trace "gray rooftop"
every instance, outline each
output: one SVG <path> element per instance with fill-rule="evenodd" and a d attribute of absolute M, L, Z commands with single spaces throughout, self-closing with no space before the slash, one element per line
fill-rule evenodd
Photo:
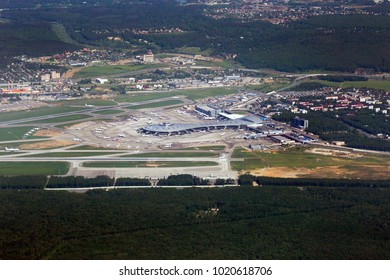
<path fill-rule="evenodd" d="M 218 126 L 232 126 L 237 127 L 241 125 L 247 125 L 250 123 L 249 122 L 242 120 L 231 120 L 227 121 L 211 122 L 206 123 L 192 124 L 158 124 L 148 125 L 142 128 L 145 131 L 159 133 L 165 133 L 182 132 L 194 129 L 203 129 L 203 128 L 207 129 L 214 128 Z"/>

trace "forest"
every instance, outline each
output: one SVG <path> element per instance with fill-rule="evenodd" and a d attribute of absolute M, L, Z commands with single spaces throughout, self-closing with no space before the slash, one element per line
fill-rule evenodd
<path fill-rule="evenodd" d="M 249 174 L 241 174 L 238 181 L 241 186 L 253 186 L 254 181 L 258 186 L 279 186 L 314 187 L 328 187 L 332 188 L 336 187 L 359 188 L 390 188 L 390 180 L 368 180 L 334 179 L 328 179 L 320 178 L 322 179 L 310 178 L 280 178 L 270 177 L 256 176 Z"/>
<path fill-rule="evenodd" d="M 390 207 L 390 189 L 386 188 L 252 187 L 228 187 L 224 188 L 204 188 L 170 189 L 159 188 L 104 191 L 90 191 L 84 194 L 38 190 L 0 191 L 0 259 L 189 259 L 388 259 L 390 255 Z M 211 208 L 218 209 L 216 214 L 210 214 Z"/>
<path fill-rule="evenodd" d="M 151 49 L 155 52 L 179 52 L 182 47 L 198 47 L 201 51 L 208 50 L 213 55 L 222 57 L 226 55 L 237 54 L 236 61 L 248 68 L 270 68 L 285 71 L 326 70 L 352 72 L 359 68 L 371 69 L 375 71 L 389 71 L 390 54 L 388 50 L 390 45 L 390 17 L 375 15 L 337 15 L 317 16 L 283 25 L 275 25 L 262 21 L 244 22 L 231 18 L 217 20 L 203 15 L 204 6 L 198 5 L 180 6 L 171 1 L 136 1 L 131 3 L 94 6 L 75 6 L 62 9 L 51 7 L 33 10 L 15 10 L 4 12 L 18 33 L 27 25 L 37 26 L 57 22 L 64 25 L 68 33 L 77 43 L 89 46 L 95 46 L 120 48 L 138 53 Z M 28 41 L 31 51 L 26 51 L 30 55 L 40 55 L 44 52 L 49 53 L 80 47 L 59 44 L 59 40 L 48 40 L 43 44 L 39 41 Z M 9 55 L 24 52 L 23 46 L 25 39 L 19 37 L 0 42 L 1 50 Z M 169 28 L 180 28 L 184 32 L 155 34 L 139 34 L 132 31 L 139 29 L 157 29 L 162 27 Z M 126 43 L 109 43 L 106 36 L 120 36 Z M 9 38 L 12 33 L 11 28 L 0 28 Z M 46 37 L 51 38 L 52 34 L 47 33 Z"/>

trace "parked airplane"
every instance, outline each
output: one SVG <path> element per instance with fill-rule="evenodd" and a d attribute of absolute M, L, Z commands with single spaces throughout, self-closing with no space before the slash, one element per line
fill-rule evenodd
<path fill-rule="evenodd" d="M 20 151 L 20 149 L 16 148 L 11 148 L 5 147 L 5 151 L 12 151 L 10 152 L 16 151 Z"/>

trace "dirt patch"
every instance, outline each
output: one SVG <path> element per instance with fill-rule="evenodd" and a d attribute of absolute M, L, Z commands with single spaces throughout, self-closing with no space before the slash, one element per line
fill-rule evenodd
<path fill-rule="evenodd" d="M 61 135 L 61 132 L 59 131 L 46 129 L 44 130 L 40 130 L 36 132 L 35 132 L 33 136 L 48 137 L 55 137 Z"/>
<path fill-rule="evenodd" d="M 390 166 L 363 165 L 352 168 L 348 168 L 340 166 L 333 166 L 319 167 L 311 169 L 305 168 L 298 168 L 276 167 L 257 169 L 249 172 L 256 176 L 260 176 L 280 178 L 322 178 L 326 179 L 330 178 L 339 179 L 362 179 L 371 180 L 390 179 Z"/>
<path fill-rule="evenodd" d="M 310 169 L 304 168 L 297 168 L 277 167 L 270 167 L 272 168 L 268 168 L 256 169 L 250 172 L 252 174 L 256 176 L 272 177 L 285 178 L 298 178 L 302 176 L 303 175 L 309 175 L 310 173 Z"/>
<path fill-rule="evenodd" d="M 305 151 L 309 153 L 324 155 L 327 156 L 331 156 L 349 158 L 360 158 L 364 156 L 362 155 L 357 153 L 346 151 L 337 150 L 321 148 L 312 148 L 314 149 L 309 149 Z"/>
<path fill-rule="evenodd" d="M 20 149 L 29 150 L 33 150 L 46 149 L 64 147 L 69 146 L 77 144 L 77 142 L 64 140 L 51 140 L 49 141 L 45 141 L 37 143 L 25 144 L 20 145 L 19 147 Z"/>
<path fill-rule="evenodd" d="M 150 162 L 146 163 L 146 166 L 149 167 L 159 167 L 160 165 L 156 163 L 152 162 Z"/>
<path fill-rule="evenodd" d="M 79 72 L 84 68 L 76 68 L 69 70 L 63 74 L 62 78 L 72 78 L 74 75 L 75 74 L 78 72 Z"/>

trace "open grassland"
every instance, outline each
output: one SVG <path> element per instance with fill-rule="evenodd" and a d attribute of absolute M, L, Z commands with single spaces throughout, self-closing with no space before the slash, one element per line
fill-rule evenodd
<path fill-rule="evenodd" d="M 87 162 L 83 164 L 84 167 L 97 168 L 145 168 L 168 167 L 166 168 L 173 167 L 195 167 L 210 166 L 214 166 L 219 165 L 215 162 L 205 161 L 137 161 L 115 162 L 102 162 L 97 161 L 93 162 Z"/>
<path fill-rule="evenodd" d="M 248 89 L 264 92 L 269 92 L 279 90 L 290 85 L 292 83 L 288 81 L 276 81 L 278 82 L 269 83 L 265 83 L 257 85 L 248 85 L 247 88 L 250 88 Z"/>
<path fill-rule="evenodd" d="M 147 69 L 151 69 L 165 67 L 165 65 L 163 64 L 140 64 L 138 65 L 115 65 L 95 66 L 91 66 L 82 68 L 79 72 L 75 73 L 74 78 L 79 79 L 103 76 L 107 76 L 121 74 L 133 71 L 135 71 Z"/>
<path fill-rule="evenodd" d="M 24 127 L 14 127 L 0 128 L 0 141 L 6 141 L 19 140 L 23 138 L 25 133 L 29 132 L 29 131 L 35 127 L 31 127 L 28 126 Z"/>
<path fill-rule="evenodd" d="M 69 168 L 69 164 L 65 162 L 0 162 L 0 175 L 8 176 L 25 175 L 64 175 L 68 172 Z"/>
<path fill-rule="evenodd" d="M 341 88 L 345 89 L 350 88 L 364 88 L 379 89 L 387 91 L 390 91 L 390 81 L 369 80 L 367 81 L 353 81 L 335 82 L 320 80 L 312 80 L 311 82 L 322 84 L 326 86 Z"/>
<path fill-rule="evenodd" d="M 1 122 L 24 119 L 36 117 L 49 116 L 55 114 L 65 113 L 78 111 L 81 109 L 79 108 L 70 107 L 64 106 L 58 106 L 54 107 L 42 107 L 34 109 L 32 109 L 28 111 L 21 111 L 5 113 L 1 113 L 0 116 L 0 122 Z"/>
<path fill-rule="evenodd" d="M 184 103 L 180 100 L 167 100 L 159 102 L 151 103 L 141 105 L 137 105 L 126 107 L 129 109 L 138 109 L 155 108 L 167 106 L 180 104 Z"/>
<path fill-rule="evenodd" d="M 29 190 L 14 191 L 5 189 L 0 192 L 0 215 L 1 219 L 0 236 L 0 259 L 54 259 L 67 260 L 94 259 L 133 260 L 168 259 L 176 260 L 185 259 L 235 259 L 240 260 L 254 259 L 314 259 L 334 260 L 353 259 L 390 259 L 390 243 L 388 236 L 390 189 L 346 188 L 244 187 L 196 188 L 179 189 L 157 188 L 102 191 L 92 191 L 82 194 L 59 191 Z M 208 208 L 215 206 L 219 208 L 218 215 L 207 215 Z"/>
<path fill-rule="evenodd" d="M 67 149 L 70 150 L 84 150 L 82 151 L 87 150 L 114 150 L 116 149 L 109 147 L 111 148 L 105 147 L 96 146 L 88 145 L 83 145 L 81 146 L 74 147 L 72 148 Z"/>
<path fill-rule="evenodd" d="M 275 152 L 254 152 L 239 148 L 233 152 L 231 164 L 232 168 L 243 173 L 248 172 L 252 174 L 273 177 L 293 177 L 329 178 L 366 179 L 390 179 L 390 157 L 381 155 L 363 154 L 358 155 L 354 154 L 331 155 L 327 155 L 319 153 L 313 153 L 309 150 L 301 148 L 290 148 L 283 151 Z M 234 161 L 234 158 L 243 158 L 244 162 Z"/>
<path fill-rule="evenodd" d="M 182 47 L 177 49 L 177 51 L 180 53 L 194 55 L 198 55 L 209 56 L 212 54 L 213 50 L 211 49 L 200 50 L 202 49 L 198 47 Z"/>
<path fill-rule="evenodd" d="M 82 114 L 75 114 L 73 115 L 51 118 L 40 120 L 28 122 L 26 123 L 56 123 L 69 122 L 73 122 L 73 121 L 85 119 L 90 117 L 90 116 Z"/>
<path fill-rule="evenodd" d="M 198 60 L 196 61 L 195 62 L 196 66 L 214 67 L 219 67 L 228 69 L 232 69 L 233 68 L 238 66 L 236 65 L 234 65 L 231 61 L 225 60 L 221 62 L 207 61 Z"/>
<path fill-rule="evenodd" d="M 213 146 L 208 146 L 192 147 L 181 149 L 184 150 L 211 150 L 220 151 L 225 149 L 225 146 L 223 145 L 217 145 Z"/>
<path fill-rule="evenodd" d="M 110 100 L 100 99 L 95 98 L 93 99 L 81 99 L 69 100 L 57 101 L 54 103 L 63 106 L 85 106 L 85 104 L 96 106 L 112 106 L 118 104 L 114 101 Z"/>
<path fill-rule="evenodd" d="M 54 126 L 57 128 L 58 128 L 62 129 L 70 127 L 78 124 L 83 123 L 83 121 L 79 121 L 77 122 L 71 122 L 59 125 Z"/>
<path fill-rule="evenodd" d="M 194 101 L 208 97 L 223 96 L 233 94 L 237 92 L 237 88 L 211 88 L 207 89 L 202 89 L 180 90 L 168 92 L 149 92 L 151 93 L 140 92 L 129 94 L 116 96 L 114 100 L 117 102 L 139 102 L 168 97 L 175 96 L 185 96 L 189 99 Z"/>
<path fill-rule="evenodd" d="M 93 113 L 97 114 L 106 115 L 119 114 L 125 112 L 121 110 L 100 110 Z"/>
<path fill-rule="evenodd" d="M 216 153 L 208 152 L 197 152 L 193 151 L 195 152 L 153 152 L 149 153 L 131 154 L 123 156 L 121 157 L 145 157 L 162 158 L 166 158 L 185 157 L 183 158 L 192 157 L 216 157 L 217 155 Z"/>
<path fill-rule="evenodd" d="M 84 157 L 101 156 L 115 154 L 117 153 L 113 152 L 73 152 L 68 151 L 70 152 L 57 152 L 43 153 L 41 154 L 27 155 L 23 157 L 65 157 L 63 158 L 72 157 Z"/>

